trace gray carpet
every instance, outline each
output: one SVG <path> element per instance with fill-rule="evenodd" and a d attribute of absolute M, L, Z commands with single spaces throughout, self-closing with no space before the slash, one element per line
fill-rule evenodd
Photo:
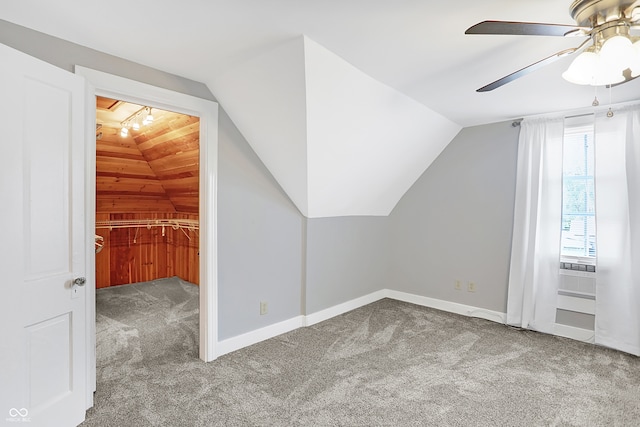
<path fill-rule="evenodd" d="M 176 279 L 103 289 L 97 292 L 98 375 L 94 409 L 89 410 L 84 426 L 546 426 L 640 426 L 640 359 L 620 352 L 534 332 L 514 330 L 485 320 L 469 318 L 396 301 L 385 299 L 321 323 L 285 334 L 221 357 L 207 365 L 197 358 L 197 287 Z"/>

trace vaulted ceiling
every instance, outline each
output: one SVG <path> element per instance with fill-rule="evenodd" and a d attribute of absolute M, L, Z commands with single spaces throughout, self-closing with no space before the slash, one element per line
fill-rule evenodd
<path fill-rule="evenodd" d="M 194 80 L 205 83 L 303 214 L 309 216 L 384 215 L 462 127 L 517 118 L 524 116 L 590 107 L 595 89 L 571 84 L 560 78 L 572 59 L 567 57 L 489 93 L 476 93 L 476 89 L 501 77 L 559 51 L 579 45 L 580 39 L 557 37 L 464 35 L 466 28 L 486 19 L 574 24 L 569 14 L 570 0 L 513 1 L 509 0 L 460 0 L 454 3 L 417 0 L 323 0 L 242 0 L 127 2 L 116 0 L 106 8 L 96 2 L 26 0 L 0 3 L 0 16 L 6 20 L 98 50 Z M 598 94 L 602 101 L 623 102 L 640 98 L 640 79 Z"/>
<path fill-rule="evenodd" d="M 144 107 L 139 105 L 97 96 L 96 165 L 96 209 L 98 213 L 167 212 L 198 213 L 199 203 L 199 118 L 157 109 L 152 110 L 154 122 L 137 130 L 130 129 L 128 135 L 122 136 L 120 132 L 123 121 Z"/>

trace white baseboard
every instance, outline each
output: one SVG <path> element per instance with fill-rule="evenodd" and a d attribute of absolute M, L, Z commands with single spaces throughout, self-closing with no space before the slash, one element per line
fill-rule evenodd
<path fill-rule="evenodd" d="M 384 289 L 334 306 L 305 316 L 305 322 L 304 326 L 310 326 L 323 321 L 374 302 L 387 297 L 388 290 Z"/>
<path fill-rule="evenodd" d="M 494 311 L 461 304 L 422 296 L 387 289 L 383 289 L 349 301 L 306 315 L 297 316 L 293 318 L 230 338 L 218 342 L 216 346 L 216 356 L 220 356 L 277 336 L 304 326 L 310 326 L 382 299 L 389 298 L 466 316 L 471 317 L 477 317 L 500 323 L 505 323 L 506 314 Z"/>
<path fill-rule="evenodd" d="M 554 335 L 572 339 L 589 343 L 594 343 L 594 339 L 595 335 L 593 330 L 584 329 L 561 324 L 556 323 L 554 326 Z"/>
<path fill-rule="evenodd" d="M 470 317 L 476 317 L 504 324 L 506 321 L 506 313 L 499 312 L 443 300 L 421 296 L 393 290 L 387 290 L 387 297 L 394 299 L 440 310 L 458 314 Z"/>
<path fill-rule="evenodd" d="M 218 342 L 216 348 L 217 357 L 223 355 L 305 326 L 310 326 L 382 299 L 389 298 L 418 305 L 453 313 L 469 317 L 476 317 L 499 323 L 506 324 L 506 313 L 476 307 L 388 289 L 384 289 L 366 295 L 305 316 L 301 315 L 290 319 L 230 338 Z M 594 343 L 594 331 L 555 323 L 553 332 L 555 335 L 589 343 Z"/>
<path fill-rule="evenodd" d="M 218 357 L 223 355 L 257 343 L 296 329 L 300 327 L 304 326 L 304 316 L 297 316 L 287 320 L 236 336 L 218 342 L 216 346 L 216 356 Z"/>

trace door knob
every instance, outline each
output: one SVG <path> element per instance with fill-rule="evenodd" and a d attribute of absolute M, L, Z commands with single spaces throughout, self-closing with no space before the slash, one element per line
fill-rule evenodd
<path fill-rule="evenodd" d="M 73 284 L 79 286 L 84 286 L 86 282 L 86 278 L 84 277 L 79 277 L 74 279 Z"/>

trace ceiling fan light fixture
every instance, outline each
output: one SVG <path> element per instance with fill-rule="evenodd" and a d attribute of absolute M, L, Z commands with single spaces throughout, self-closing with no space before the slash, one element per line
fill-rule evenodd
<path fill-rule="evenodd" d="M 600 86 L 612 85 L 624 82 L 627 78 L 624 73 L 630 68 L 632 78 L 640 74 L 640 46 L 637 41 L 634 45 L 628 36 L 616 35 L 606 39 L 599 50 L 593 45 L 575 58 L 569 67 L 562 75 L 564 79 L 574 84 Z"/>
<path fill-rule="evenodd" d="M 571 83 L 582 85 L 591 85 L 595 82 L 596 70 L 598 69 L 599 59 L 597 52 L 585 51 L 580 54 L 574 59 L 569 67 L 562 75 L 563 78 Z"/>
<path fill-rule="evenodd" d="M 640 76 L 640 39 L 639 39 L 633 44 L 634 50 L 635 48 L 635 53 L 631 61 L 631 65 L 630 67 L 631 71 L 631 75 L 632 77 L 636 77 Z"/>
<path fill-rule="evenodd" d="M 611 66 L 602 60 L 602 58 L 599 58 L 598 66 L 594 75 L 593 86 L 604 86 L 617 84 L 622 83 L 625 79 L 623 74 L 623 70 L 615 67 Z"/>
<path fill-rule="evenodd" d="M 621 70 L 629 69 L 631 58 L 635 56 L 635 50 L 631 41 L 628 37 L 617 35 L 606 40 L 600 50 L 601 60 L 605 63 L 607 67 L 615 68 Z"/>

